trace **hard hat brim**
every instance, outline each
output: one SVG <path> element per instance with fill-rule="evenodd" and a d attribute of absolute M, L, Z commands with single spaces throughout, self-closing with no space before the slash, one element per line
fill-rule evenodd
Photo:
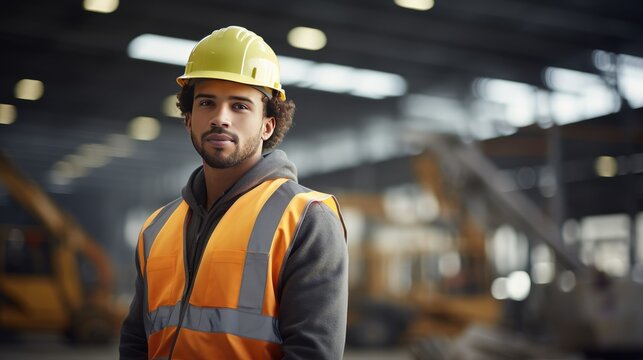
<path fill-rule="evenodd" d="M 190 79 L 214 79 L 225 80 L 239 83 L 252 86 L 258 86 L 265 87 L 265 84 L 243 75 L 233 73 L 217 71 L 192 71 L 189 75 L 185 74 L 181 76 L 177 77 L 176 81 L 181 87 L 185 86 Z M 282 101 L 286 100 L 285 90 L 278 88 L 270 87 L 270 88 L 279 92 L 279 97 Z"/>

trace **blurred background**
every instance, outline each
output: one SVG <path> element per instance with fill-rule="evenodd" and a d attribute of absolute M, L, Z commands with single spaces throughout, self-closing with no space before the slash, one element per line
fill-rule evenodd
<path fill-rule="evenodd" d="M 4 2 L 0 14 L 0 269 L 0 355 L 18 359 L 117 358 L 117 332 L 132 295 L 134 279 L 134 247 L 141 224 L 150 213 L 178 196 L 190 173 L 199 163 L 175 107 L 176 80 L 195 42 L 221 26 L 242 25 L 261 35 L 280 57 L 283 85 L 297 106 L 294 126 L 281 146 L 298 167 L 301 184 L 339 197 L 349 234 L 351 294 L 346 359 L 643 359 L 643 169 L 643 2 L 622 0 L 384 0 L 214 1 L 24 0 Z"/>

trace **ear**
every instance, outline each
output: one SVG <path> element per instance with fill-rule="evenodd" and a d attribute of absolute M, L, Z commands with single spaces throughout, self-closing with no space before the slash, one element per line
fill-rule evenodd
<path fill-rule="evenodd" d="M 191 127 L 191 112 L 189 112 L 185 114 L 184 119 L 184 125 L 188 133 L 190 133 Z"/>
<path fill-rule="evenodd" d="M 261 138 L 264 141 L 268 140 L 272 135 L 274 131 L 276 124 L 276 119 L 273 117 L 266 117 L 264 118 L 263 119 L 263 125 Z"/>

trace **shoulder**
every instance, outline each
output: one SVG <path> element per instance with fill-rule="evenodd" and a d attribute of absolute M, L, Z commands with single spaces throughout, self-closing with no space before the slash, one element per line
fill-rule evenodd
<path fill-rule="evenodd" d="M 319 201 L 313 201 L 307 207 L 296 235 L 297 238 L 315 238 L 322 241 L 327 241 L 330 239 L 341 239 L 343 244 L 345 241 L 345 231 L 341 215 L 333 210 L 327 203 Z"/>
<path fill-rule="evenodd" d="M 283 209 L 295 218 L 299 219 L 295 238 L 303 236 L 309 237 L 310 234 L 320 234 L 320 232 L 325 233 L 329 231 L 339 233 L 341 238 L 346 238 L 345 233 L 345 228 L 337 200 L 333 195 L 316 191 L 308 188 L 292 180 L 287 180 L 280 184 L 271 196 L 266 205 L 275 208 Z"/>
<path fill-rule="evenodd" d="M 338 216 L 325 202 L 319 201 L 312 201 L 308 207 L 306 212 L 304 215 L 304 219 L 309 222 L 318 222 L 335 223 L 339 224 Z"/>
<path fill-rule="evenodd" d="M 143 228 L 147 228 L 155 223 L 162 222 L 168 219 L 171 214 L 178 208 L 181 203 L 183 203 L 183 199 L 180 197 L 176 199 L 161 207 L 155 211 L 148 217 L 144 223 Z"/>
<path fill-rule="evenodd" d="M 327 209 L 332 211 L 328 215 L 337 214 L 334 216 L 341 218 L 341 214 L 339 214 L 339 207 L 336 199 L 333 195 L 313 190 L 306 187 L 292 180 L 288 180 L 281 184 L 279 188 L 275 192 L 272 196 L 277 197 L 289 202 L 291 206 L 294 206 L 301 209 L 306 214 L 313 209 Z M 314 214 L 319 212 L 322 210 L 314 210 Z"/>

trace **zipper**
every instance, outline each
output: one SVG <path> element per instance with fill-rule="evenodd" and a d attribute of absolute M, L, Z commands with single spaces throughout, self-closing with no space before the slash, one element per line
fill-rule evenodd
<path fill-rule="evenodd" d="M 179 336 L 180 331 L 187 307 L 189 298 L 190 298 L 196 276 L 209 236 L 213 232 L 207 230 L 212 229 L 216 226 L 219 211 L 215 211 L 204 222 L 197 233 L 196 237 L 196 241 L 192 249 L 193 249 L 192 254 L 186 254 L 186 260 L 188 255 L 193 258 L 189 267 L 187 263 L 185 263 L 186 269 L 187 285 L 184 290 L 181 300 L 181 305 L 180 309 L 179 322 L 170 349 L 168 360 L 171 360 L 175 346 Z M 184 235 L 185 241 L 187 241 L 187 229 L 189 225 L 189 218 L 185 226 Z M 216 208 L 217 204 L 215 203 L 212 208 Z M 184 250 L 188 247 L 184 245 Z"/>

